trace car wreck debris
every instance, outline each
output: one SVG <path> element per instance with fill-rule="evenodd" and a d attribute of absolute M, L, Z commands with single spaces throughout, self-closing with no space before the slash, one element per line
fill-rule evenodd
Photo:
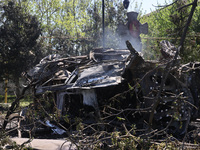
<path fill-rule="evenodd" d="M 125 109 L 129 108 L 136 112 L 126 116 L 131 123 L 141 123 L 141 120 L 148 120 L 149 114 L 152 110 L 152 106 L 155 102 L 155 98 L 159 90 L 167 62 L 171 61 L 167 57 L 172 58 L 174 56 L 173 45 L 167 41 L 161 41 L 161 52 L 163 52 L 167 61 L 162 62 L 156 61 L 146 61 L 132 46 L 128 40 L 126 43 L 128 49 L 102 49 L 100 48 L 91 50 L 90 55 L 63 58 L 56 54 L 50 55 L 41 60 L 39 64 L 32 69 L 25 75 L 29 84 L 33 88 L 35 96 L 39 96 L 47 92 L 53 93 L 57 108 L 59 111 L 60 115 L 65 114 L 76 116 L 79 110 L 83 106 L 88 106 L 92 108 L 99 119 L 103 116 L 107 118 L 102 112 L 102 106 L 113 98 L 129 91 L 131 91 L 133 96 L 126 97 L 119 102 L 115 101 L 114 103 L 119 104 L 116 108 Z M 182 135 L 186 133 L 190 121 L 196 119 L 199 113 L 200 81 L 200 63 L 196 62 L 182 65 L 178 64 L 171 69 L 161 92 L 160 102 L 154 111 L 153 127 L 161 130 L 167 127 L 167 132 L 174 134 Z M 133 122 L 138 119 L 138 116 L 142 117 L 137 122 Z M 109 110 L 110 112 L 114 114 L 113 110 Z"/>

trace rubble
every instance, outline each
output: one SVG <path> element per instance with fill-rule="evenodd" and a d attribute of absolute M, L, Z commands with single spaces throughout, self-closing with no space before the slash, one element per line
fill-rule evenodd
<path fill-rule="evenodd" d="M 175 53 L 168 58 L 171 58 L 164 62 L 158 61 L 147 61 L 134 49 L 127 40 L 127 45 L 128 49 L 102 49 L 100 48 L 91 50 L 90 55 L 62 58 L 56 54 L 48 56 L 41 60 L 39 64 L 32 69 L 25 75 L 34 92 L 37 97 L 47 92 L 52 92 L 61 116 L 63 114 L 70 114 L 74 116 L 78 115 L 78 110 L 85 105 L 92 107 L 95 113 L 97 119 L 113 118 L 114 112 L 111 108 L 108 112 L 113 113 L 112 117 L 106 117 L 103 113 L 106 109 L 102 110 L 104 104 L 111 102 L 113 97 L 117 97 L 126 93 L 125 98 L 117 99 L 113 103 L 118 105 L 112 105 L 114 108 L 125 111 L 130 107 L 131 111 L 126 116 L 125 120 L 129 120 L 130 124 L 136 123 L 134 124 L 144 123 L 145 119 L 147 123 L 152 111 L 154 112 L 152 128 L 160 129 L 161 130 L 166 129 L 167 132 L 180 136 L 186 133 L 190 121 L 196 119 L 199 113 L 200 83 L 200 63 L 196 62 L 182 65 L 181 64 L 177 64 L 171 68 L 164 84 L 164 86 L 161 90 L 161 85 L 165 71 L 166 66 L 169 65 Z M 161 43 L 162 51 L 166 53 L 172 51 L 173 45 L 166 41 Z M 159 97 L 159 105 L 154 110 L 153 107 Z M 160 89 L 160 98 L 158 95 Z"/>

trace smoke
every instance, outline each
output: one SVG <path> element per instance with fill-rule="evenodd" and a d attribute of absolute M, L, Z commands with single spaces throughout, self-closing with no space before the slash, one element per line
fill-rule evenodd
<path fill-rule="evenodd" d="M 138 39 L 133 38 L 130 34 L 128 30 L 127 26 L 126 26 L 122 24 L 120 24 L 117 29 L 116 31 L 112 31 L 111 29 L 107 28 L 105 30 L 105 48 L 122 49 L 127 49 L 126 43 L 127 39 L 132 45 L 135 49 L 136 50 L 139 52 L 141 52 L 141 48 L 142 44 L 141 45 L 141 40 L 137 38 Z M 99 43 L 101 45 L 103 45 L 102 38 Z"/>
<path fill-rule="evenodd" d="M 140 37 L 134 38 L 130 34 L 129 29 L 128 31 L 128 26 L 123 24 L 119 24 L 116 31 L 114 31 L 108 28 L 105 29 L 105 36 L 104 34 L 105 40 L 105 48 L 123 49 L 127 49 L 126 43 L 127 39 L 138 52 L 141 52 L 142 48 L 142 45 Z M 139 13 L 140 9 L 141 11 L 142 2 L 137 0 L 130 0 L 130 2 L 129 6 L 127 10 L 127 12 L 134 12 L 132 11 Z M 103 41 L 101 38 L 100 43 L 100 45 L 103 45 Z"/>
<path fill-rule="evenodd" d="M 118 45 L 119 49 L 127 49 L 126 42 L 127 40 L 132 44 L 133 48 L 139 52 L 141 52 L 141 45 L 142 47 L 141 40 L 138 38 L 133 38 L 130 34 L 128 30 L 127 29 L 127 34 L 125 35 L 118 35 L 118 40 L 119 38 Z"/>
<path fill-rule="evenodd" d="M 105 40 L 104 38 L 105 44 L 105 48 L 110 48 L 117 49 L 118 48 L 117 44 L 118 40 L 118 34 L 117 36 L 116 32 L 109 28 L 105 28 L 104 36 Z M 99 43 L 97 44 L 100 45 L 101 48 L 103 45 L 103 39 L 100 39 Z"/>

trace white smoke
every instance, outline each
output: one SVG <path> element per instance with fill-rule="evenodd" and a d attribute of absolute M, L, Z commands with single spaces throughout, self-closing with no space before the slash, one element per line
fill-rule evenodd
<path fill-rule="evenodd" d="M 128 26 L 127 28 L 125 25 L 121 25 L 123 26 L 119 29 L 121 31 L 117 31 L 115 32 L 108 28 L 105 29 L 105 48 L 122 49 L 127 49 L 126 43 L 127 39 L 138 52 L 141 52 L 141 41 L 137 40 L 139 39 L 134 39 L 130 34 L 128 30 Z M 99 44 L 102 45 L 102 39 Z M 120 33 L 118 32 L 122 32 L 125 34 Z"/>

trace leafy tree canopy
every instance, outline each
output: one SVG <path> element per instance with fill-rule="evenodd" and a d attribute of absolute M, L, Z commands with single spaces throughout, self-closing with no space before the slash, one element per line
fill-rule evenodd
<path fill-rule="evenodd" d="M 4 68 L 0 71 L 3 77 L 7 76 L 8 79 L 8 75 L 17 78 L 19 78 L 21 73 L 26 70 L 30 67 L 39 59 L 41 55 L 40 46 L 37 41 L 38 38 L 41 33 L 40 25 L 36 17 L 33 16 L 25 13 L 24 13 L 21 8 L 22 7 L 16 6 L 14 2 L 9 2 L 8 4 L 1 7 L 3 13 L 2 14 L 0 20 L 0 68 Z"/>
<path fill-rule="evenodd" d="M 186 1 L 178 1 L 172 5 L 169 6 L 164 8 L 160 8 L 154 12 L 152 12 L 152 13 L 142 17 L 141 20 L 143 22 L 147 22 L 149 26 L 149 33 L 146 37 L 147 39 L 152 37 L 156 37 L 158 39 L 156 40 L 148 40 L 148 42 L 144 40 L 142 41 L 149 45 L 145 47 L 144 51 L 148 54 L 154 54 L 153 59 L 156 59 L 157 55 L 160 52 L 156 51 L 160 48 L 157 47 L 158 43 L 158 41 L 160 41 L 164 39 L 169 41 L 176 45 L 174 46 L 179 46 L 181 37 L 191 10 L 192 6 L 184 7 L 185 6 L 193 2 L 195 0 L 190 0 Z M 184 51 L 181 55 L 184 62 L 195 61 L 199 60 L 199 57 L 197 57 L 200 51 L 199 29 L 200 17 L 200 8 L 198 7 L 197 7 L 194 13 L 191 24 L 190 25 L 187 34 L 184 46 Z M 142 36 L 145 37 L 145 35 Z"/>

